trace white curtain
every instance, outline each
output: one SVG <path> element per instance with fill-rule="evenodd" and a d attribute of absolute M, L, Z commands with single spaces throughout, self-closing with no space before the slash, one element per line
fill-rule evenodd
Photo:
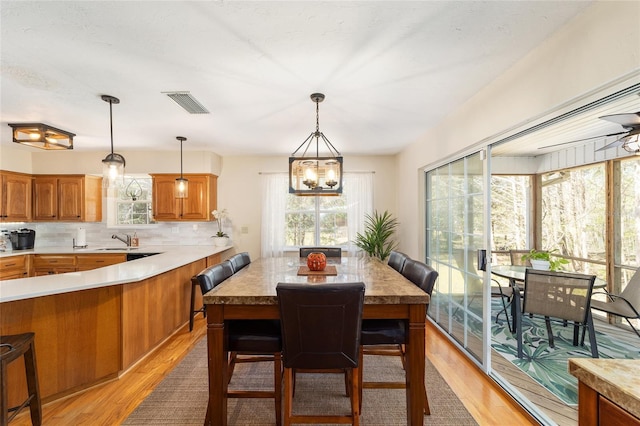
<path fill-rule="evenodd" d="M 261 256 L 266 258 L 271 257 L 279 257 L 283 255 L 285 239 L 285 215 L 288 192 L 288 174 L 284 173 L 261 174 L 262 196 L 262 213 L 261 236 Z"/>
<path fill-rule="evenodd" d="M 283 256 L 284 252 L 285 237 L 286 211 L 288 192 L 288 174 L 284 173 L 261 174 L 262 195 L 261 256 L 266 258 Z M 364 227 L 365 215 L 373 213 L 373 173 L 345 173 L 343 180 L 344 188 L 343 195 L 346 199 L 347 209 L 348 236 L 349 240 L 346 250 L 350 253 L 355 253 L 357 247 L 352 243 L 356 238 L 357 233 L 364 233 Z"/>
<path fill-rule="evenodd" d="M 346 197 L 347 205 L 348 238 L 349 240 L 347 251 L 352 254 L 359 249 L 352 243 L 356 240 L 357 233 L 364 233 L 365 214 L 373 214 L 373 178 L 374 174 L 370 172 L 364 173 L 344 173 L 344 196 Z"/>

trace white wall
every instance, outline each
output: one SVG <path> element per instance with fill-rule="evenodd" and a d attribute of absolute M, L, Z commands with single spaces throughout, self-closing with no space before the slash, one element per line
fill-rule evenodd
<path fill-rule="evenodd" d="M 411 256 L 420 257 L 424 255 L 424 221 L 422 215 L 424 201 L 422 168 L 456 158 L 473 147 L 484 146 L 498 135 L 514 133 L 519 128 L 525 128 L 626 86 L 640 81 L 640 2 L 595 2 L 592 6 L 543 43 L 461 107 L 452 113 L 439 125 L 432 129 L 398 155 L 398 203 L 401 249 Z"/>

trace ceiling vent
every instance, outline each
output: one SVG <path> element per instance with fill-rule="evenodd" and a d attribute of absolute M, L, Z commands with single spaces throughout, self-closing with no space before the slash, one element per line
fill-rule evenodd
<path fill-rule="evenodd" d="M 188 92 L 162 92 L 191 114 L 207 114 L 210 112 L 198 101 Z"/>

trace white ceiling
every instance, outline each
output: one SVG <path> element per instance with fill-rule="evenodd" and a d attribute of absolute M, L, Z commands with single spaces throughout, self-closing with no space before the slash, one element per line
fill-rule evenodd
<path fill-rule="evenodd" d="M 361 1 L 357 2 L 205 1 L 1 1 L 1 132 L 3 145 L 12 144 L 8 123 L 42 122 L 76 133 L 73 149 L 109 151 L 109 105 L 99 97 L 105 93 L 119 98 L 121 103 L 113 106 L 114 150 L 179 150 L 178 135 L 187 137 L 184 150 L 210 150 L 222 155 L 289 155 L 315 128 L 315 105 L 308 96 L 315 91 L 327 96 L 320 106 L 320 129 L 342 154 L 395 154 L 432 127 L 591 4 L 579 1 Z M 209 110 L 210 114 L 189 114 L 162 93 L 171 91 L 188 91 Z"/>

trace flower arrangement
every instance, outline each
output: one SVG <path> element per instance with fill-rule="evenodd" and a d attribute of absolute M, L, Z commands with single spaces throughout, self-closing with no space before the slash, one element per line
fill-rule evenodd
<path fill-rule="evenodd" d="M 228 237 L 228 235 L 222 231 L 222 222 L 227 216 L 227 212 L 226 208 L 221 210 L 216 210 L 212 211 L 212 214 L 218 225 L 218 230 L 214 236 L 217 237 Z"/>

